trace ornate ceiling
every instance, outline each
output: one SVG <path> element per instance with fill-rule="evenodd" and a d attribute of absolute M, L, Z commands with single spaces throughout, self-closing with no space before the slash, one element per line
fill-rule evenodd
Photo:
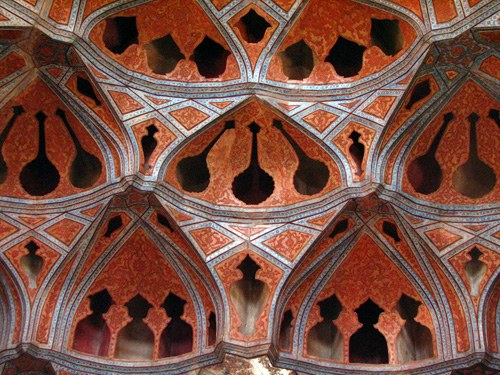
<path fill-rule="evenodd" d="M 189 374 L 236 373 L 236 368 L 273 373 L 323 374 L 360 373 L 493 373 L 499 370 L 500 304 L 500 215 L 499 16 L 499 2 L 484 0 L 242 0 L 119 0 L 5 0 L 0 3 L 0 365 L 1 374 Z M 268 355 L 267 359 L 245 362 L 242 358 Z"/>

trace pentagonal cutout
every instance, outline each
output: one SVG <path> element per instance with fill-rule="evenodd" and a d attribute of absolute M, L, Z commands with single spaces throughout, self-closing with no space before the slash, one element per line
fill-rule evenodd
<path fill-rule="evenodd" d="M 235 25 L 239 30 L 243 39 L 249 43 L 257 43 L 261 41 L 264 37 L 266 30 L 271 26 L 263 17 L 258 14 L 251 8 L 246 15 L 240 18 L 240 19 Z"/>
<path fill-rule="evenodd" d="M 154 40 L 144 46 L 147 56 L 148 65 L 155 74 L 166 74 L 172 72 L 175 68 L 180 60 L 184 59 L 185 57 L 182 53 L 170 34 Z"/>
<path fill-rule="evenodd" d="M 206 35 L 202 42 L 196 47 L 192 56 L 191 55 L 191 60 L 195 62 L 198 68 L 199 73 L 206 78 L 217 78 L 225 72 L 226 68 L 227 59 L 230 54 L 224 47 L 207 36 Z"/>
<path fill-rule="evenodd" d="M 356 43 L 339 36 L 335 44 L 330 51 L 325 61 L 331 63 L 338 74 L 344 77 L 352 77 L 357 75 L 362 68 L 363 56 L 366 47 L 360 45 Z"/>
<path fill-rule="evenodd" d="M 127 48 L 133 44 L 138 44 L 138 32 L 136 22 L 136 17 L 116 17 L 112 18 L 106 19 L 106 26 L 103 35 L 103 41 L 106 48 L 116 54 L 122 54 Z"/>
<path fill-rule="evenodd" d="M 314 57 L 311 48 L 302 40 L 301 40 L 294 44 L 293 44 L 280 53 L 279 56 L 282 62 L 284 74 L 291 80 L 302 80 L 309 77 L 314 67 Z"/>
<path fill-rule="evenodd" d="M 383 51 L 385 55 L 392 56 L 396 55 L 400 51 L 402 50 L 404 43 L 404 37 L 399 27 L 399 20 L 377 19 L 371 18 L 371 43 L 376 46 L 377 46 Z"/>

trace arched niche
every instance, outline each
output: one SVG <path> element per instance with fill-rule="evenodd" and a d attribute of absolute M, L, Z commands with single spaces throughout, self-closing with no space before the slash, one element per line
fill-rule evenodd
<path fill-rule="evenodd" d="M 296 204 L 328 194 L 342 185 L 341 172 L 336 158 L 324 148 L 320 142 L 291 125 L 291 121 L 276 113 L 264 103 L 256 99 L 250 99 L 239 110 L 217 123 L 204 133 L 197 135 L 183 146 L 164 168 L 163 181 L 180 191 L 183 195 L 199 199 L 211 204 L 249 208 L 256 207 L 275 207 Z"/>
<path fill-rule="evenodd" d="M 68 328 L 71 336 L 67 342 L 69 349 L 81 355 L 94 355 L 120 362 L 161 360 L 196 357 L 207 343 L 199 338 L 207 333 L 199 330 L 208 330 L 208 325 L 197 311 L 205 309 L 202 302 L 212 298 L 203 290 L 198 290 L 197 282 L 193 282 L 194 276 L 193 270 L 186 271 L 186 264 L 181 263 L 177 257 L 171 254 L 166 256 L 156 244 L 162 242 L 137 221 L 134 228 L 121 243 L 100 250 L 98 239 L 95 243 L 96 247 L 90 249 L 90 258 L 94 258 L 94 265 L 85 266 L 90 273 L 100 264 L 101 271 L 90 279 L 90 287 L 85 291 L 74 296 L 72 304 L 74 313 L 71 324 Z M 89 350 L 81 350 L 79 336 L 90 336 L 98 342 Z M 105 223 L 109 223 L 118 213 L 114 213 L 107 216 Z M 105 224 L 100 238 L 106 240 L 107 227 Z M 104 296 L 99 303 L 94 303 L 96 298 Z M 115 239 L 117 234 L 113 232 L 109 237 Z M 214 311 L 213 303 L 206 308 Z M 90 320 L 96 323 L 88 329 Z M 155 214 L 155 208 L 150 208 L 151 215 Z M 200 297 L 193 298 L 194 293 L 199 293 Z M 83 283 L 89 276 L 82 276 Z M 127 218 L 124 213 L 119 213 L 122 217 Z M 93 255 L 94 250 L 101 253 Z"/>

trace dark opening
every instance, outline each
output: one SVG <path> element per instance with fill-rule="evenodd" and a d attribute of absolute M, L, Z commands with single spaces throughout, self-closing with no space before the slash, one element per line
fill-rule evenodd
<path fill-rule="evenodd" d="M 405 108 L 409 110 L 411 109 L 414 104 L 427 97 L 431 93 L 430 84 L 430 79 L 426 79 L 421 82 L 417 83 L 414 87 L 411 93 L 410 99 L 406 105 Z"/>
<path fill-rule="evenodd" d="M 40 248 L 37 244 L 31 241 L 24 247 L 28 250 L 28 254 L 24 255 L 21 259 L 21 267 L 28 279 L 29 283 L 29 288 L 33 289 L 37 287 L 37 278 L 42 270 L 44 262 L 43 258 L 36 253 Z"/>
<path fill-rule="evenodd" d="M 208 326 L 208 345 L 211 346 L 215 344 L 216 343 L 217 333 L 217 326 L 216 317 L 214 312 L 210 312 L 208 320 L 209 325 Z"/>
<path fill-rule="evenodd" d="M 488 117 L 494 120 L 498 127 L 500 128 L 500 111 L 495 109 L 491 109 L 489 112 Z"/>
<path fill-rule="evenodd" d="M 291 80 L 302 80 L 309 77 L 314 67 L 314 59 L 312 50 L 302 39 L 296 43 L 290 46 L 278 54 L 282 62 L 283 70 L 284 74 Z"/>
<path fill-rule="evenodd" d="M 120 228 L 123 224 L 123 223 L 122 219 L 120 215 L 116 215 L 118 216 L 115 216 L 109 220 L 106 232 L 105 232 L 104 236 L 108 238 L 111 237 L 112 233 L 113 233 Z"/>
<path fill-rule="evenodd" d="M 250 164 L 244 171 L 234 178 L 232 185 L 232 189 L 235 197 L 246 204 L 258 204 L 266 200 L 274 192 L 274 179 L 265 171 L 260 166 L 258 156 L 258 147 L 257 136 L 261 127 L 254 122 L 248 127 L 252 133 L 252 147 Z"/>
<path fill-rule="evenodd" d="M 103 290 L 90 296 L 89 295 L 91 314 L 78 322 L 75 331 L 73 343 L 73 349 L 82 352 L 94 355 L 106 357 L 108 356 L 111 334 L 110 330 L 105 321 L 103 314 L 107 313 L 113 302 L 111 297 L 106 289 Z"/>
<path fill-rule="evenodd" d="M 479 297 L 479 289 L 481 282 L 486 274 L 487 268 L 486 264 L 479 259 L 483 254 L 476 246 L 468 253 L 471 259 L 465 264 L 465 272 L 470 288 L 471 295 L 474 297 Z"/>
<path fill-rule="evenodd" d="M 159 224 L 163 226 L 169 230 L 169 232 L 173 232 L 174 231 L 167 217 L 159 213 L 157 213 L 157 219 Z"/>
<path fill-rule="evenodd" d="M 383 232 L 393 239 L 396 243 L 400 242 L 400 238 L 398 234 L 397 226 L 391 222 L 389 221 L 384 221 L 382 227 Z"/>
<path fill-rule="evenodd" d="M 160 340 L 159 358 L 176 356 L 191 352 L 193 344 L 193 332 L 192 327 L 181 318 L 184 312 L 184 306 L 187 302 L 181 298 L 170 292 L 162 306 L 166 311 L 169 318 L 172 318 L 161 335 Z"/>
<path fill-rule="evenodd" d="M 260 42 L 263 38 L 267 29 L 271 26 L 264 18 L 251 9 L 247 13 L 246 15 L 242 17 L 235 25 L 239 30 L 244 40 L 249 43 L 256 43 Z"/>
<path fill-rule="evenodd" d="M 101 103 L 96 94 L 91 83 L 86 79 L 79 76 L 77 78 L 77 91 L 81 93 L 83 95 L 93 100 L 97 106 L 101 105 Z"/>
<path fill-rule="evenodd" d="M 376 19 L 372 18 L 371 21 L 371 43 L 381 49 L 385 55 L 393 56 L 403 49 L 404 42 L 404 37 L 399 27 L 399 20 Z"/>
<path fill-rule="evenodd" d="M 122 54 L 127 48 L 133 44 L 138 44 L 138 32 L 136 22 L 136 17 L 116 17 L 112 18 L 106 19 L 106 24 L 103 36 L 103 41 L 107 49 L 116 54 Z"/>
<path fill-rule="evenodd" d="M 56 189 L 60 180 L 60 175 L 57 169 L 51 161 L 47 158 L 46 150 L 45 129 L 44 124 L 47 117 L 44 112 L 40 111 L 35 116 L 38 122 L 38 152 L 36 158 L 25 165 L 21 171 L 19 178 L 22 186 L 27 193 L 33 196 L 42 196 L 48 194 Z"/>
<path fill-rule="evenodd" d="M 339 36 L 335 44 L 330 51 L 325 61 L 331 63 L 338 75 L 345 77 L 352 77 L 357 75 L 362 68 L 363 60 L 363 55 L 366 47 L 359 45 L 340 36 Z"/>
<path fill-rule="evenodd" d="M 443 123 L 431 144 L 427 152 L 413 160 L 409 165 L 407 171 L 408 180 L 416 192 L 427 195 L 432 193 L 439 189 L 442 181 L 442 172 L 440 164 L 436 161 L 435 154 L 441 140 L 446 130 L 448 125 L 454 117 L 453 113 L 449 112 L 443 116 Z"/>
<path fill-rule="evenodd" d="M 349 363 L 356 363 L 388 364 L 388 351 L 387 342 L 384 336 L 373 326 L 378 322 L 379 316 L 384 310 L 377 305 L 369 298 L 367 301 L 355 310 L 358 316 L 358 321 L 364 325 L 360 328 L 351 336 L 349 344 Z"/>
<path fill-rule="evenodd" d="M 280 327 L 279 336 L 279 347 L 284 350 L 291 350 L 291 338 L 293 325 L 292 324 L 294 318 L 291 310 L 289 308 L 283 315 Z"/>
<path fill-rule="evenodd" d="M 138 293 L 134 298 L 125 304 L 128 309 L 129 315 L 133 320 L 126 325 L 118 334 L 116 344 L 115 357 L 120 359 L 133 360 L 150 360 L 153 358 L 154 342 L 154 335 L 152 331 L 143 321 L 152 305 Z"/>
<path fill-rule="evenodd" d="M 434 357 L 433 344 L 431 331 L 426 327 L 414 320 L 418 313 L 418 308 L 421 303 L 408 296 L 403 294 L 398 303 L 396 308 L 402 318 L 406 320 L 404 325 L 398 335 L 396 340 L 398 359 L 398 363 L 403 363 L 420 360 Z"/>
<path fill-rule="evenodd" d="M 493 169 L 481 160 L 478 153 L 477 134 L 477 123 L 480 118 L 474 111 L 467 118 L 470 124 L 469 149 L 469 156 L 466 162 L 457 169 L 453 176 L 453 185 L 456 191 L 465 196 L 472 198 L 480 198 L 492 191 L 496 184 L 497 179 Z"/>
<path fill-rule="evenodd" d="M 158 128 L 154 125 L 149 125 L 146 129 L 148 133 L 141 138 L 141 146 L 143 151 L 144 161 L 143 167 L 146 171 L 152 168 L 152 167 L 149 163 L 150 158 L 157 146 L 158 142 L 155 138 L 155 133 L 158 133 Z"/>
<path fill-rule="evenodd" d="M 340 361 L 343 359 L 343 336 L 333 323 L 333 321 L 337 319 L 342 309 L 340 302 L 335 295 L 319 302 L 318 305 L 320 308 L 320 314 L 323 320 L 312 327 L 308 334 L 307 349 L 308 354 L 317 357 Z"/>
<path fill-rule="evenodd" d="M 278 120 L 273 120 L 273 126 L 279 130 L 289 142 L 298 157 L 299 163 L 294 175 L 294 186 L 298 193 L 305 195 L 313 195 L 321 192 L 326 185 L 328 181 L 330 174 L 328 167 L 322 161 L 314 159 L 308 156 L 295 140 L 284 128 L 282 122 Z"/>
<path fill-rule="evenodd" d="M 25 112 L 23 106 L 19 105 L 12 107 L 13 113 L 6 126 L 5 126 L 0 134 L 0 184 L 2 184 L 6 181 L 8 173 L 8 168 L 2 153 L 3 145 L 15 122 L 18 116 Z"/>
<path fill-rule="evenodd" d="M 147 56 L 148 65 L 155 74 L 164 74 L 172 72 L 175 68 L 180 60 L 185 59 L 185 57 L 182 53 L 170 34 L 169 34 L 161 38 L 156 39 L 144 46 Z"/>
<path fill-rule="evenodd" d="M 338 222 L 337 222 L 333 230 L 330 234 L 329 237 L 331 238 L 335 238 L 335 236 L 346 231 L 348 227 L 348 219 L 344 219 Z"/>
<path fill-rule="evenodd" d="M 241 324 L 238 331 L 246 337 L 251 337 L 256 331 L 255 325 L 263 310 L 266 301 L 269 295 L 269 287 L 263 282 L 256 279 L 256 273 L 260 268 L 248 254 L 238 267 L 243 274 L 243 278 L 233 284 L 230 289 L 230 297 L 240 318 Z"/>
<path fill-rule="evenodd" d="M 192 56 L 191 55 L 191 60 L 195 62 L 198 68 L 199 73 L 206 78 L 217 78 L 225 72 L 226 68 L 227 59 L 230 54 L 224 47 L 207 36 L 206 35 L 202 42 L 196 47 Z"/>
<path fill-rule="evenodd" d="M 226 130 L 235 128 L 235 121 L 231 120 L 226 122 L 224 128 L 199 154 L 187 157 L 179 161 L 176 168 L 176 176 L 183 190 L 190 192 L 203 192 L 208 187 L 210 180 L 210 172 L 207 163 L 207 158 L 212 148 L 222 136 Z"/>
<path fill-rule="evenodd" d="M 365 146 L 359 142 L 361 136 L 358 132 L 354 131 L 348 136 L 353 142 L 349 148 L 349 153 L 353 161 L 356 166 L 355 174 L 360 177 L 363 173 L 362 165 L 364 157 L 365 151 Z"/>

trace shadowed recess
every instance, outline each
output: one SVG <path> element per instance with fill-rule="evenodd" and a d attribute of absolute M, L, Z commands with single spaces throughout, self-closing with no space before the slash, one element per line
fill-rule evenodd
<path fill-rule="evenodd" d="M 363 326 L 356 331 L 351 337 L 349 343 L 349 363 L 388 364 L 388 348 L 386 339 L 374 325 L 378 322 L 379 316 L 384 310 L 382 309 L 370 299 L 369 299 L 354 311 L 358 314 L 358 320 Z"/>
<path fill-rule="evenodd" d="M 294 319 L 292 311 L 289 309 L 284 312 L 280 326 L 279 337 L 279 347 L 284 350 L 291 350 L 291 337 L 292 333 L 293 325 L 292 323 Z"/>
<path fill-rule="evenodd" d="M 199 73 L 206 78 L 217 78 L 225 72 L 226 68 L 227 59 L 230 54 L 224 47 L 207 36 L 206 35 L 202 42 L 196 47 L 190 59 L 196 63 Z"/>
<path fill-rule="evenodd" d="M 105 232 L 104 236 L 108 238 L 123 225 L 123 223 L 121 215 L 117 215 L 110 219 L 108 223 L 106 232 Z"/>
<path fill-rule="evenodd" d="M 102 314 L 107 313 L 110 307 L 114 302 L 106 289 L 101 291 L 87 297 L 90 302 L 90 309 L 92 313 L 78 322 L 75 330 L 73 344 L 72 346 L 74 350 L 94 355 L 106 357 L 108 356 L 111 334 L 110 330 Z"/>
<path fill-rule="evenodd" d="M 383 232 L 393 239 L 396 243 L 400 242 L 401 240 L 398 234 L 398 230 L 396 225 L 389 221 L 384 221 L 382 227 Z"/>
<path fill-rule="evenodd" d="M 116 54 L 122 54 L 127 48 L 133 44 L 138 44 L 138 32 L 136 22 L 136 17 L 116 17 L 112 18 L 106 19 L 106 24 L 103 36 L 103 41 L 106 48 Z"/>
<path fill-rule="evenodd" d="M 175 68 L 180 60 L 185 59 L 185 57 L 182 53 L 170 34 L 154 40 L 144 46 L 147 56 L 148 65 L 155 74 L 166 74 L 172 72 Z"/>
<path fill-rule="evenodd" d="M 157 217 L 158 223 L 169 230 L 169 232 L 173 232 L 174 231 L 167 217 L 159 213 L 157 213 Z"/>
<path fill-rule="evenodd" d="M 263 38 L 267 29 L 271 26 L 264 18 L 251 9 L 237 22 L 235 26 L 237 27 L 240 32 L 242 37 L 246 42 L 251 43 L 256 43 L 260 42 Z"/>
<path fill-rule="evenodd" d="M 399 20 L 377 19 L 371 18 L 371 43 L 381 49 L 385 55 L 393 56 L 403 49 L 404 42 L 404 37 L 399 27 Z"/>
<path fill-rule="evenodd" d="M 78 92 L 94 101 L 95 105 L 100 106 L 101 104 L 100 100 L 98 98 L 90 81 L 82 77 L 78 76 L 77 79 L 77 90 Z"/>
<path fill-rule="evenodd" d="M 427 195 L 432 193 L 439 189 L 442 181 L 442 169 L 435 157 L 435 155 L 441 140 L 449 124 L 453 120 L 454 116 L 450 111 L 443 116 L 443 123 L 433 140 L 427 152 L 413 160 L 409 165 L 407 171 L 408 180 L 416 192 L 417 192 Z"/>
<path fill-rule="evenodd" d="M 348 227 L 348 219 L 344 219 L 338 222 L 337 222 L 334 228 L 330 234 L 329 237 L 331 238 L 335 238 L 335 236 L 346 231 Z"/>
<path fill-rule="evenodd" d="M 153 358 L 154 344 L 154 335 L 152 331 L 143 321 L 152 305 L 138 293 L 134 298 L 125 304 L 128 309 L 129 316 L 133 319 L 124 328 L 119 331 L 116 342 L 115 357 L 120 359 L 131 360 L 150 360 Z"/>
<path fill-rule="evenodd" d="M 184 313 L 184 307 L 187 302 L 170 291 L 162 306 L 171 320 L 161 335 L 160 340 L 159 358 L 176 356 L 191 352 L 193 348 L 193 330 L 191 326 L 181 318 Z"/>
<path fill-rule="evenodd" d="M 359 140 L 361 136 L 358 132 L 354 131 L 348 137 L 353 141 L 349 148 L 349 153 L 353 161 L 356 166 L 355 174 L 360 177 L 364 172 L 362 168 L 363 161 L 365 153 L 365 147 Z"/>
<path fill-rule="evenodd" d="M 403 294 L 396 307 L 402 319 L 406 321 L 398 335 L 396 343 L 398 358 L 398 363 L 405 363 L 434 357 L 433 348 L 433 344 L 431 331 L 426 327 L 416 321 L 415 318 L 418 313 L 418 308 L 421 303 L 408 296 Z"/>
<path fill-rule="evenodd" d="M 479 259 L 483 254 L 477 247 L 473 247 L 471 251 L 467 252 L 471 259 L 465 264 L 464 269 L 467 280 L 469 284 L 470 292 L 473 297 L 479 297 L 479 289 L 481 282 L 486 274 L 487 268 L 485 263 Z"/>
<path fill-rule="evenodd" d="M 261 268 L 248 254 L 237 268 L 242 272 L 243 278 L 231 285 L 230 292 L 230 297 L 240 319 L 241 324 L 238 330 L 244 337 L 250 337 L 255 333 L 256 329 L 255 325 L 261 314 L 264 308 L 265 303 L 269 295 L 269 287 L 263 282 L 256 279 L 256 273 Z"/>
<path fill-rule="evenodd" d="M 214 312 L 210 312 L 208 320 L 208 338 L 207 336 L 208 345 L 211 346 L 215 344 L 216 343 L 217 335 L 217 325 L 216 316 Z"/>
<path fill-rule="evenodd" d="M 283 70 L 284 74 L 291 80 L 302 80 L 309 77 L 314 67 L 314 59 L 312 49 L 302 40 L 301 40 L 293 44 L 288 47 L 278 55 L 282 62 Z"/>
<path fill-rule="evenodd" d="M 409 110 L 413 107 L 412 106 L 421 100 L 427 97 L 431 93 L 430 86 L 430 81 L 429 79 L 425 79 L 425 80 L 415 85 L 411 93 L 410 99 L 406 105 L 405 108 Z"/>
<path fill-rule="evenodd" d="M 469 149 L 469 155 L 467 161 L 457 169 L 453 176 L 453 186 L 459 193 L 470 198 L 480 198 L 492 191 L 496 184 L 497 179 L 493 169 L 479 158 L 477 139 L 477 123 L 480 118 L 476 113 L 472 112 L 467 118 L 470 124 Z"/>
<path fill-rule="evenodd" d="M 152 168 L 152 167 L 149 163 L 150 158 L 152 154 L 156 148 L 158 144 L 157 138 L 156 140 L 155 135 L 158 131 L 158 128 L 154 125 L 150 125 L 146 128 L 147 134 L 141 138 L 141 145 L 143 153 L 144 161 L 143 166 L 146 171 Z"/>
<path fill-rule="evenodd" d="M 59 172 L 53 163 L 48 158 L 46 152 L 45 127 L 45 121 L 47 117 L 41 110 L 35 116 L 38 122 L 38 143 L 39 141 L 37 157 L 24 166 L 19 177 L 22 186 L 27 193 L 33 196 L 42 196 L 48 194 L 56 189 L 60 180 L 60 176 Z"/>
<path fill-rule="evenodd" d="M 331 49 L 325 61 L 333 65 L 338 75 L 345 77 L 352 77 L 357 75 L 362 68 L 363 56 L 366 47 L 359 45 L 356 43 L 339 36 L 335 44 Z"/>
<path fill-rule="evenodd" d="M 327 166 L 322 162 L 318 160 L 310 158 L 284 128 L 280 120 L 273 120 L 273 126 L 279 130 L 288 141 L 294 150 L 299 160 L 299 164 L 294 174 L 294 186 L 298 193 L 305 195 L 313 195 L 321 192 L 326 185 L 330 176 L 330 173 Z"/>
<path fill-rule="evenodd" d="M 70 166 L 69 173 L 69 179 L 72 185 L 78 188 L 88 188 L 94 185 L 100 177 L 102 170 L 102 164 L 98 158 L 84 149 L 73 130 L 66 117 L 65 111 L 58 108 L 56 111 L 56 115 L 61 118 L 75 146 L 76 154 Z"/>
<path fill-rule="evenodd" d="M 338 361 L 343 360 L 343 337 L 341 333 L 333 323 L 333 321 L 337 319 L 342 309 L 341 303 L 340 302 L 335 295 L 317 303 L 320 309 L 321 321 L 311 328 L 308 334 L 307 347 L 307 353 L 312 356 Z"/>
<path fill-rule="evenodd" d="M 235 128 L 235 122 L 231 120 L 232 121 L 226 121 L 224 128 L 199 154 L 187 157 L 179 161 L 176 168 L 176 177 L 183 190 L 190 192 L 203 192 L 208 186 L 210 182 L 210 172 L 207 163 L 207 157 L 213 147 L 222 136 L 226 130 Z"/>
<path fill-rule="evenodd" d="M 29 252 L 20 259 L 21 267 L 28 279 L 29 283 L 29 288 L 33 289 L 37 287 L 37 280 L 38 276 L 42 270 L 44 262 L 43 258 L 36 253 L 40 248 L 37 244 L 32 241 L 30 241 L 25 247 Z"/>
<path fill-rule="evenodd" d="M 232 189 L 235 197 L 246 204 L 258 204 L 265 201 L 274 192 L 274 179 L 265 171 L 260 166 L 258 156 L 258 146 L 257 135 L 261 129 L 259 125 L 252 121 L 252 124 L 248 127 L 252 134 L 252 147 L 250 164 L 244 171 L 234 178 L 232 185 Z"/>

